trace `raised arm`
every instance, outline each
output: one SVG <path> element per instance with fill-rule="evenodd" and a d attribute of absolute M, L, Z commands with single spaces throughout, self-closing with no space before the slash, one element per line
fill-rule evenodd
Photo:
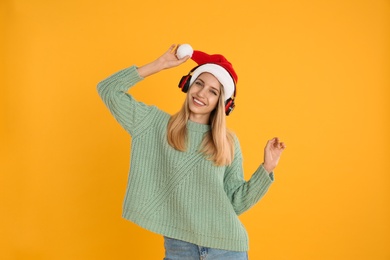
<path fill-rule="evenodd" d="M 181 64 L 188 60 L 189 56 L 179 59 L 175 56 L 176 45 L 172 45 L 166 52 L 154 61 L 145 65 L 140 67 L 132 66 L 122 70 L 112 75 L 99 83 L 97 87 L 99 95 L 114 117 L 121 125 L 124 129 L 132 135 L 135 129 L 151 110 L 151 107 L 146 105 L 141 102 L 137 102 L 131 95 L 127 93 L 128 89 L 146 77 L 165 69 L 171 68 Z"/>
<path fill-rule="evenodd" d="M 176 55 L 176 50 L 178 46 L 179 45 L 171 45 L 170 47 L 164 54 L 154 61 L 143 66 L 138 68 L 138 72 L 140 76 L 144 78 L 151 75 L 156 73 L 162 70 L 172 68 L 177 66 L 183 63 L 189 59 L 191 57 L 187 56 L 183 57 L 182 59 L 178 59 Z"/>
<path fill-rule="evenodd" d="M 264 149 L 264 163 L 261 164 L 248 181 L 244 180 L 242 161 L 242 156 L 238 140 L 236 140 L 235 151 L 235 158 L 231 166 L 228 167 L 224 178 L 224 185 L 225 191 L 235 211 L 238 215 L 241 214 L 250 208 L 260 200 L 267 192 L 274 179 L 273 172 L 278 163 L 281 153 L 286 147 L 284 143 L 279 142 L 279 138 L 274 138 L 269 141 Z"/>

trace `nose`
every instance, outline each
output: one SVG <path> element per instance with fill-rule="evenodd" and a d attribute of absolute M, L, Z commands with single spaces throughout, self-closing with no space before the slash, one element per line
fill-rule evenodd
<path fill-rule="evenodd" d="M 204 97 L 206 92 L 205 93 L 206 89 L 207 88 L 203 88 L 199 89 L 199 91 L 197 93 L 198 96 L 200 97 Z"/>

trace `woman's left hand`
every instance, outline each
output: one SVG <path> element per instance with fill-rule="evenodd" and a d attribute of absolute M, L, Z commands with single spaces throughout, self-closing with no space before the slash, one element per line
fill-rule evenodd
<path fill-rule="evenodd" d="M 279 161 L 281 155 L 286 146 L 283 142 L 280 142 L 279 138 L 275 137 L 267 142 L 266 146 L 264 149 L 264 161 L 263 166 L 268 173 L 271 173 L 276 167 Z"/>

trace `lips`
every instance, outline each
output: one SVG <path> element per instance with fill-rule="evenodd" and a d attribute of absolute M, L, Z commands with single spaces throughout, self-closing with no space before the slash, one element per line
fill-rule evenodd
<path fill-rule="evenodd" d="M 206 104 L 195 98 L 193 98 L 194 103 L 197 105 L 201 106 L 205 106 Z"/>

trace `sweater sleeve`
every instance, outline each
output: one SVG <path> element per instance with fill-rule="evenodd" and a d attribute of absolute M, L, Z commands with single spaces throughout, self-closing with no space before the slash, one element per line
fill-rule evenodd
<path fill-rule="evenodd" d="M 136 101 L 130 94 L 126 93 L 128 89 L 143 79 L 138 73 L 136 66 L 132 66 L 116 73 L 98 83 L 97 88 L 99 95 L 114 117 L 126 131 L 132 135 L 135 131 L 136 128 L 151 110 L 151 106 L 148 106 L 143 103 Z"/>
<path fill-rule="evenodd" d="M 226 170 L 224 178 L 224 187 L 228 197 L 237 215 L 241 214 L 250 208 L 254 205 L 265 195 L 273 181 L 273 173 L 268 173 L 261 164 L 248 181 L 245 181 L 243 171 L 243 167 L 242 162 L 243 162 L 241 150 L 238 140 L 236 138 L 235 149 L 235 157 L 233 162 Z"/>

